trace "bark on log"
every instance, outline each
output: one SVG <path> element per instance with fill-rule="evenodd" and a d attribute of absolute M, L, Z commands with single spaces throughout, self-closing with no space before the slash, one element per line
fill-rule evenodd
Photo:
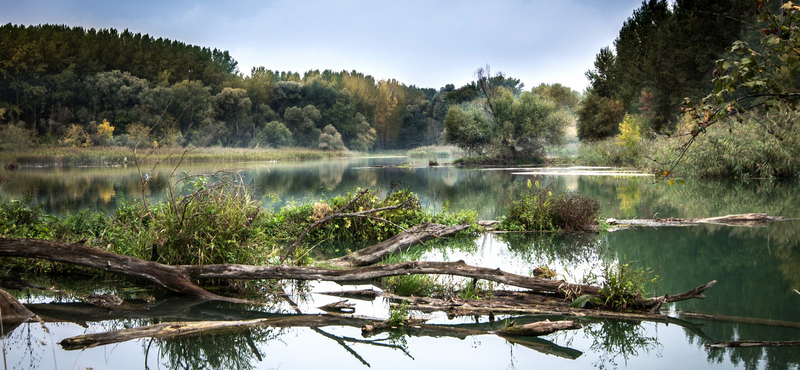
<path fill-rule="evenodd" d="M 143 327 L 100 333 L 86 334 L 64 339 L 59 344 L 66 350 L 77 350 L 104 345 L 119 343 L 135 339 L 152 337 L 162 339 L 174 338 L 189 335 L 196 335 L 208 333 L 233 332 L 257 326 L 286 327 L 304 327 L 317 328 L 327 326 L 340 326 L 361 327 L 375 323 L 375 319 L 359 317 L 347 317 L 335 315 L 290 315 L 285 316 L 243 321 L 217 322 L 189 322 L 163 323 Z M 492 335 L 492 331 L 459 326 L 419 324 L 420 320 L 416 320 L 403 327 L 403 333 L 410 336 L 423 337 L 452 337 L 462 339 L 477 335 Z M 536 338 L 524 338 L 502 337 L 508 341 L 544 353 L 570 359 L 575 359 L 581 356 L 582 352 L 571 348 L 559 346 L 547 340 Z M 362 332 L 367 337 L 376 333 L 374 332 Z M 367 342 L 362 340 L 354 340 L 362 343 Z"/>
<path fill-rule="evenodd" d="M 0 320 L 3 324 L 12 323 L 12 322 L 17 323 L 22 322 L 30 318 L 35 316 L 32 312 L 23 305 L 15 298 L 4 290 L 0 289 Z"/>
<path fill-rule="evenodd" d="M 416 225 L 395 236 L 377 244 L 354 252 L 342 257 L 325 261 L 325 262 L 338 267 L 355 267 L 372 265 L 379 262 L 388 255 L 398 253 L 406 250 L 412 246 L 418 244 L 437 238 L 443 237 L 468 229 L 470 225 L 464 224 L 447 227 L 441 224 L 425 223 L 424 224 Z"/>
<path fill-rule="evenodd" d="M 202 298 L 208 300 L 226 301 L 237 303 L 249 303 L 249 301 L 240 299 L 224 297 L 211 293 L 194 284 L 180 266 L 171 266 L 127 256 L 120 255 L 97 248 L 86 246 L 80 243 L 62 243 L 33 239 L 0 238 L 0 256 L 9 257 L 35 258 L 58 262 L 68 263 L 123 275 L 145 279 L 175 292 L 192 297 Z"/>
<path fill-rule="evenodd" d="M 598 287 L 537 278 L 505 272 L 499 269 L 495 269 L 471 266 L 462 261 L 452 262 L 435 262 L 414 261 L 402 263 L 370 266 L 347 269 L 335 269 L 307 266 L 258 266 L 230 264 L 181 266 L 186 274 L 195 279 L 273 279 L 318 280 L 341 282 L 363 281 L 392 276 L 420 274 L 439 274 L 481 279 L 518 287 L 530 289 L 539 292 L 550 292 L 564 295 L 599 294 L 600 288 Z"/>
<path fill-rule="evenodd" d="M 579 322 L 565 320 L 552 322 L 548 320 L 522 325 L 510 325 L 494 332 L 497 334 L 503 336 L 540 336 L 549 334 L 557 331 L 578 329 L 582 327 Z"/>
<path fill-rule="evenodd" d="M 204 299 L 240 303 L 253 303 L 245 300 L 220 296 L 209 292 L 194 284 L 193 280 L 218 278 L 225 279 L 264 279 L 321 280 L 342 282 L 361 281 L 393 276 L 417 274 L 443 274 L 485 280 L 528 289 L 537 292 L 545 292 L 574 297 L 584 294 L 599 295 L 600 287 L 569 283 L 514 274 L 495 269 L 471 266 L 463 262 L 432 262 L 416 261 L 386 265 L 378 265 L 347 269 L 335 269 L 316 267 L 286 266 L 259 266 L 230 264 L 169 266 L 132 257 L 118 255 L 110 252 L 76 243 L 69 244 L 30 239 L 0 238 L 0 256 L 34 258 L 69 263 L 148 280 L 180 294 Z M 663 303 L 692 298 L 703 298 L 702 292 L 714 285 L 714 280 L 689 292 L 673 296 L 666 296 L 635 302 L 642 307 L 653 307 Z"/>
<path fill-rule="evenodd" d="M 653 227 L 682 226 L 694 226 L 704 224 L 713 224 L 731 226 L 762 226 L 770 222 L 786 220 L 786 218 L 779 216 L 772 216 L 762 213 L 749 213 L 747 214 L 736 214 L 717 217 L 703 218 L 674 218 L 652 219 L 644 219 L 624 220 L 608 219 L 607 222 L 613 226 L 630 226 Z"/>
<path fill-rule="evenodd" d="M 768 347 L 791 346 L 800 346 L 800 341 L 729 341 L 727 342 L 719 342 L 708 344 L 707 347 L 712 348 L 726 348 L 749 347 Z"/>

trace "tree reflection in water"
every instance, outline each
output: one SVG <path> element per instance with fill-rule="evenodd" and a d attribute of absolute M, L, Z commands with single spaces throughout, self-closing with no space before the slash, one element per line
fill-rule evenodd
<path fill-rule="evenodd" d="M 615 368 L 619 367 L 618 358 L 622 359 L 625 366 L 628 358 L 639 356 L 641 351 L 649 354 L 651 350 L 660 351 L 662 346 L 656 337 L 647 336 L 645 327 L 639 322 L 615 320 L 605 320 L 599 323 L 593 323 L 585 326 L 584 333 L 592 338 L 593 342 L 590 348 L 594 353 L 599 353 L 599 359 L 595 365 L 600 369 L 604 369 L 608 366 Z"/>
<path fill-rule="evenodd" d="M 263 354 L 259 348 L 260 345 L 279 338 L 286 329 L 281 328 L 265 327 L 254 327 L 247 330 L 234 333 L 204 335 L 153 341 L 159 350 L 159 356 L 164 361 L 163 365 L 170 369 L 229 369 L 246 370 L 254 368 L 255 359 L 260 362 L 263 358 Z M 145 350 L 148 351 L 152 343 L 148 343 Z"/>

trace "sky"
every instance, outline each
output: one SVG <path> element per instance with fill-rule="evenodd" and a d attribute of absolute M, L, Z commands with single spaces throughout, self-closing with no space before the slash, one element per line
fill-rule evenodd
<path fill-rule="evenodd" d="M 299 1 L 277 0 L 204 1 L 170 0 L 125 1 L 111 0 L 0 0 L 0 22 L 25 25 L 58 24 L 88 28 L 115 28 L 228 51 L 237 62 L 241 73 L 248 76 L 252 68 L 262 66 L 272 70 L 302 72 L 314 69 L 355 70 L 379 79 L 395 79 L 407 85 L 437 89 L 447 84 L 461 86 L 472 81 L 478 68 L 489 65 L 493 73 L 498 72 L 521 80 L 527 89 L 543 83 L 560 83 L 582 92 L 588 83 L 584 73 L 593 67 L 595 56 L 603 46 L 611 46 L 623 23 L 641 4 L 641 0 L 507 0 L 483 1 L 465 0 L 443 1 L 317 0 Z"/>

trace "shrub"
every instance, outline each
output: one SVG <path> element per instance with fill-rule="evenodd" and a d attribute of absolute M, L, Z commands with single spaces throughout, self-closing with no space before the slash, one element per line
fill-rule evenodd
<path fill-rule="evenodd" d="M 551 190 L 541 188 L 538 182 L 532 183 L 529 179 L 516 193 L 510 203 L 506 214 L 499 227 L 504 230 L 519 231 L 523 230 L 534 231 L 586 231 L 595 228 L 599 214 L 599 202 L 592 198 L 580 196 L 570 193 L 553 194 Z"/>
<path fill-rule="evenodd" d="M 647 283 L 656 283 L 658 276 L 652 278 L 648 277 L 653 274 L 650 269 L 646 269 L 634 268 L 632 263 L 620 263 L 615 265 L 610 264 L 605 266 L 603 270 L 603 281 L 600 293 L 603 298 L 603 305 L 616 310 L 623 310 L 633 305 L 636 300 L 643 297 L 645 293 L 645 287 Z"/>

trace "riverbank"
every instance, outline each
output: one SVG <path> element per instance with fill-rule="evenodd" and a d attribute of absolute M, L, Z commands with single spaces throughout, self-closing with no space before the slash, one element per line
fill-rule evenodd
<path fill-rule="evenodd" d="M 223 148 L 219 147 L 201 148 L 163 148 L 134 150 L 126 147 L 95 147 L 87 148 L 65 147 L 50 147 L 22 150 L 0 151 L 0 163 L 4 167 L 16 165 L 54 165 L 58 166 L 81 165 L 100 165 L 133 164 L 136 159 L 143 163 L 155 163 L 161 161 L 169 163 L 186 162 L 232 162 L 255 161 L 314 160 L 349 157 L 362 155 L 363 153 L 352 151 L 327 151 L 305 148 L 265 149 L 247 148 Z"/>

